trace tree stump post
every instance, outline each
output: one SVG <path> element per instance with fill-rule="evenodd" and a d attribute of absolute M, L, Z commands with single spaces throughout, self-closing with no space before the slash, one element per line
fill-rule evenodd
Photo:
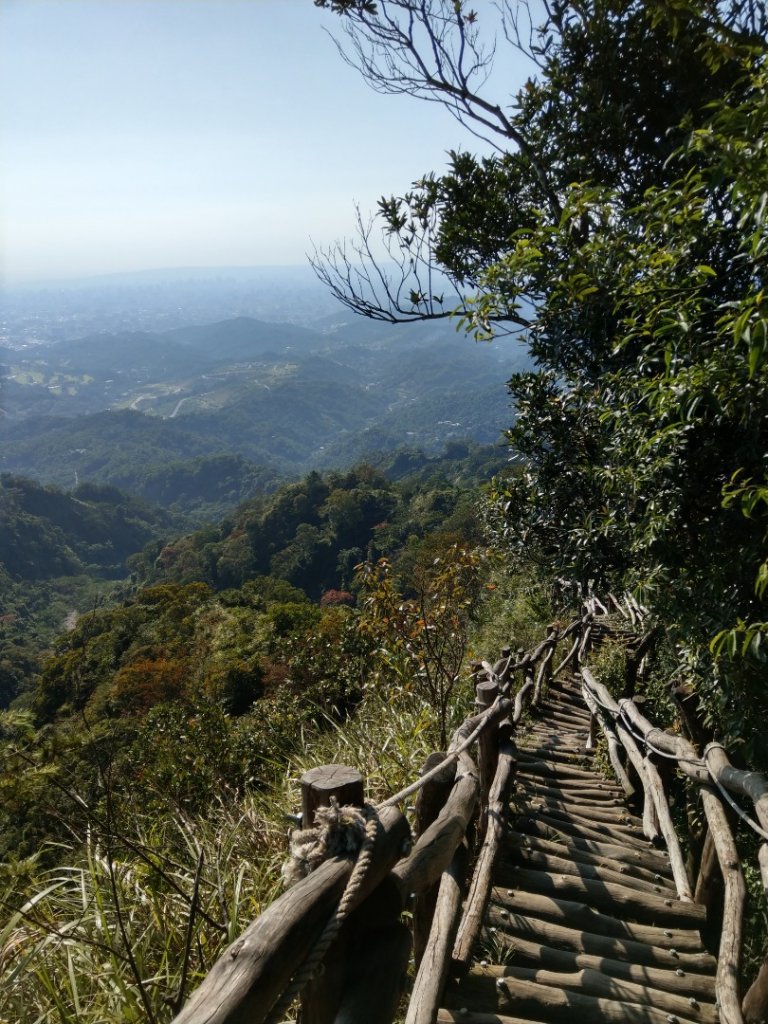
<path fill-rule="evenodd" d="M 301 1021 L 305 1024 L 332 1024 L 345 991 L 347 970 L 348 929 L 343 927 L 339 935 L 329 949 L 316 977 L 307 984 L 301 996 Z M 333 764 L 316 767 L 306 772 L 300 779 L 302 799 L 302 827 L 306 829 L 315 826 L 315 813 L 320 808 L 330 806 L 333 797 L 340 806 L 353 806 L 362 807 L 364 803 L 364 782 L 360 772 L 348 766 Z"/>
<path fill-rule="evenodd" d="M 359 771 L 348 766 L 333 764 L 316 767 L 306 772 L 300 780 L 302 799 L 302 828 L 314 828 L 315 820 L 315 813 L 319 808 L 330 806 L 331 799 L 335 798 L 340 806 L 348 805 L 362 807 L 364 803 L 364 787 L 363 778 Z"/>

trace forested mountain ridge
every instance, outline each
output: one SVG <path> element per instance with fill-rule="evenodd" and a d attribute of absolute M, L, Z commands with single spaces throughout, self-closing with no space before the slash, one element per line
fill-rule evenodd
<path fill-rule="evenodd" d="M 129 561 L 135 581 L 119 601 L 91 608 L 57 638 L 26 681 L 16 708 L 30 714 L 42 737 L 56 736 L 56 763 L 98 799 L 100 782 L 81 776 L 85 764 L 97 765 L 101 740 L 88 752 L 81 746 L 108 734 L 117 738 L 108 757 L 123 764 L 127 787 L 139 785 L 139 767 L 151 791 L 170 771 L 189 801 L 208 800 L 213 776 L 238 786 L 268 770 L 270 751 L 287 742 L 302 721 L 311 721 L 323 705 L 328 713 L 346 714 L 375 676 L 374 639 L 359 628 L 361 610 L 354 607 L 362 586 L 354 567 L 365 559 L 389 559 L 405 581 L 454 562 L 467 577 L 468 593 L 477 594 L 474 563 L 463 550 L 480 540 L 474 493 L 438 476 L 394 483 L 364 464 L 346 473 L 312 474 L 242 506 L 229 521 L 167 542 L 156 540 Z M 50 794 L 26 795 L 5 775 L 0 782 L 9 794 L 3 830 L 10 849 L 32 851 L 37 840 L 58 830 L 42 809 Z M 216 730 L 217 743 L 232 743 L 231 751 L 206 782 L 165 761 L 184 741 L 179 730 L 192 729 L 189 716 Z M 59 523 L 79 500 L 20 481 L 17 490 L 33 497 L 26 503 L 60 505 Z M 141 743 L 143 752 L 134 764 L 135 742 Z M 270 728 L 253 730 L 263 720 Z"/>
<path fill-rule="evenodd" d="M 110 487 L 85 484 L 68 493 L 5 473 L 0 475 L 0 593 L 3 599 L 0 614 L 0 706 L 6 706 L 23 687 L 29 688 L 39 668 L 39 658 L 57 632 L 75 624 L 79 615 L 96 606 L 130 574 L 128 559 L 155 538 L 174 535 L 183 527 L 180 518 Z"/>
<path fill-rule="evenodd" d="M 506 353 L 458 337 L 452 327 L 404 330 L 381 326 L 359 331 L 343 323 L 327 324 L 323 331 L 241 318 L 212 325 L 183 328 L 156 335 L 136 333 L 108 335 L 9 352 L 0 429 L 0 468 L 68 488 L 82 479 L 111 484 L 154 501 L 164 468 L 200 459 L 211 460 L 225 454 L 243 459 L 230 488 L 229 507 L 248 496 L 249 475 L 263 483 L 274 472 L 294 475 L 309 468 L 345 465 L 408 444 L 436 453 L 451 439 L 497 442 L 509 415 L 503 382 L 509 367 L 527 358 L 522 347 Z M 160 484 L 166 501 L 179 500 L 188 511 L 208 498 Z M 225 505 L 228 491 L 222 486 L 217 499 Z"/>
<path fill-rule="evenodd" d="M 11 575 L 27 580 L 38 580 L 88 571 L 106 578 L 120 578 L 126 574 L 126 559 L 159 534 L 179 528 L 179 520 L 157 507 L 153 507 L 112 487 L 84 483 L 71 492 L 43 486 L 31 480 L 4 473 L 0 475 L 0 562 Z"/>

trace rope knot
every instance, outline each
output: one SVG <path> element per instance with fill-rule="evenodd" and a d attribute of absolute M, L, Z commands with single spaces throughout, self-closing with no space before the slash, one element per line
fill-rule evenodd
<path fill-rule="evenodd" d="M 319 808 L 315 813 L 315 827 L 293 831 L 290 840 L 290 857 L 282 867 L 281 874 L 286 888 L 295 884 L 314 870 L 327 859 L 340 855 L 355 854 L 362 846 L 366 837 L 367 816 L 364 810 L 350 805 L 340 806 L 335 797 L 331 797 L 330 806 Z"/>

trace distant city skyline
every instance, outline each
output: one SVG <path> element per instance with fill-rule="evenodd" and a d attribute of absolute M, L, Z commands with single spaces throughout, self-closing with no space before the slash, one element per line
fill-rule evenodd
<path fill-rule="evenodd" d="M 477 152 L 479 145 L 440 105 L 376 94 L 340 57 L 324 28 L 336 28 L 337 18 L 314 7 L 311 0 L 0 0 L 0 220 L 0 280 L 10 285 L 22 281 L 91 276 L 164 267 L 302 265 L 313 241 L 322 246 L 353 232 L 355 202 L 368 212 L 381 194 L 403 191 L 426 171 L 445 167 L 447 150 L 464 146 Z M 511 68 L 509 94 L 521 83 L 524 72 Z"/>

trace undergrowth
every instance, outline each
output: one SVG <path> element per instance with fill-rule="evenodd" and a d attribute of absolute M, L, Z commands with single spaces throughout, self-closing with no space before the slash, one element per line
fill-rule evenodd
<path fill-rule="evenodd" d="M 262 787 L 244 792 L 219 791 L 217 798 L 193 812 L 157 791 L 150 806 L 122 794 L 120 806 L 94 817 L 76 806 L 59 808 L 69 839 L 42 848 L 34 856 L 0 865 L 0 1024 L 104 1024 L 108 1022 L 167 1024 L 224 950 L 281 892 L 280 867 L 287 854 L 288 817 L 300 805 L 299 780 L 304 772 L 320 764 L 341 763 L 358 768 L 366 781 L 366 799 L 377 804 L 413 781 L 425 759 L 439 746 L 440 722 L 430 703 L 380 680 L 377 689 L 368 689 L 354 712 L 342 722 L 320 707 L 311 722 L 305 718 L 292 735 L 281 734 L 282 749 L 259 779 Z M 530 647 L 540 640 L 551 614 L 544 587 L 499 573 L 486 586 L 480 612 L 475 616 L 467 659 L 449 709 L 449 728 L 454 730 L 474 707 L 468 665 L 476 659 L 496 660 L 503 645 Z"/>

